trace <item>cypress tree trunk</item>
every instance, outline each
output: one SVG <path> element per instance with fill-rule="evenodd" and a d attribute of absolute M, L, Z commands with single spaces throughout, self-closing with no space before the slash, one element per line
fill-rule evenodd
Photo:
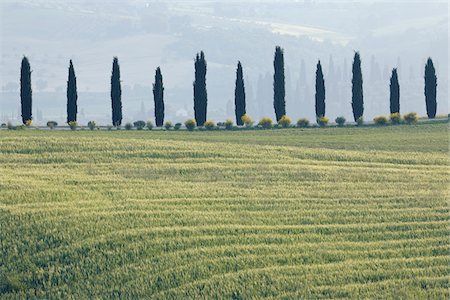
<path fill-rule="evenodd" d="M 67 123 L 72 122 L 76 122 L 77 120 L 77 86 L 75 73 L 72 61 L 71 59 L 69 69 L 67 85 Z"/>
<path fill-rule="evenodd" d="M 30 64 L 27 57 L 23 57 L 21 65 L 21 76 L 20 81 L 21 87 L 20 91 L 21 101 L 21 110 L 22 120 L 23 124 L 27 125 L 27 121 L 31 123 L 32 117 L 32 98 L 31 75 Z"/>
<path fill-rule="evenodd" d="M 428 59 L 425 69 L 425 93 L 426 107 L 428 118 L 432 119 L 435 118 L 437 109 L 437 102 L 436 98 L 437 92 L 437 78 L 435 69 L 431 58 Z"/>
<path fill-rule="evenodd" d="M 122 109 L 121 92 L 120 69 L 117 57 L 114 57 L 113 62 L 112 74 L 111 79 L 111 91 L 112 113 L 112 120 L 113 126 L 120 126 L 122 122 Z"/>
<path fill-rule="evenodd" d="M 207 66 L 203 51 L 201 51 L 199 55 L 197 52 L 195 63 L 195 80 L 193 85 L 194 87 L 194 107 L 195 119 L 198 126 L 203 126 L 206 120 L 207 114 L 207 101 L 206 78 Z"/>
<path fill-rule="evenodd" d="M 235 96 L 235 107 L 236 123 L 239 127 L 243 125 L 242 116 L 246 114 L 246 99 L 244 82 L 243 75 L 243 71 L 242 67 L 241 62 L 238 62 L 237 70 L 236 75 Z"/>
<path fill-rule="evenodd" d="M 274 60 L 274 106 L 277 122 L 286 114 L 285 103 L 285 83 L 284 60 L 284 51 L 281 47 L 277 46 L 276 48 Z"/>
<path fill-rule="evenodd" d="M 353 75 L 352 82 L 352 105 L 354 120 L 356 121 L 363 116 L 364 109 L 363 96 L 363 81 L 361 67 L 361 61 L 360 56 L 358 52 L 356 52 L 354 58 L 352 71 Z"/>
<path fill-rule="evenodd" d="M 317 118 L 324 117 L 325 115 L 325 84 L 324 77 L 321 64 L 319 59 L 318 65 L 317 63 L 316 78 L 316 89 L 315 100 L 316 116 Z"/>
<path fill-rule="evenodd" d="M 159 127 L 163 126 L 164 122 L 164 93 L 163 80 L 160 68 L 159 66 L 156 70 L 155 77 L 155 82 L 153 85 L 154 104 L 155 106 L 155 122 L 157 127 Z"/>
<path fill-rule="evenodd" d="M 398 73 L 396 68 L 395 67 L 392 71 L 392 75 L 390 81 L 390 113 L 392 114 L 396 113 L 400 113 L 400 101 L 399 103 L 400 97 L 400 89 L 398 79 Z"/>

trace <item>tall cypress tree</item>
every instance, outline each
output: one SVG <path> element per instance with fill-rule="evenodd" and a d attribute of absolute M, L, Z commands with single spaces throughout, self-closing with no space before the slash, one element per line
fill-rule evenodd
<path fill-rule="evenodd" d="M 424 93 L 425 91 L 426 108 L 428 117 L 431 119 L 435 118 L 437 109 L 437 102 L 436 98 L 437 92 L 437 78 L 435 69 L 431 58 L 428 59 L 425 69 L 425 88 Z"/>
<path fill-rule="evenodd" d="M 390 81 L 390 113 L 392 114 L 396 113 L 400 113 L 400 90 L 398 78 L 398 73 L 396 68 L 392 69 L 392 73 Z"/>
<path fill-rule="evenodd" d="M 246 98 L 244 82 L 243 75 L 243 69 L 240 61 L 239 60 L 237 67 L 236 75 L 235 94 L 235 107 L 236 123 L 239 127 L 243 125 L 242 116 L 246 114 Z"/>
<path fill-rule="evenodd" d="M 112 120 L 113 126 L 120 126 L 122 122 L 122 108 L 121 93 L 122 95 L 120 76 L 120 69 L 118 59 L 117 57 L 114 57 L 113 62 L 112 74 L 111 79 L 111 91 L 112 113 Z"/>
<path fill-rule="evenodd" d="M 285 82 L 284 59 L 284 51 L 281 47 L 277 46 L 276 48 L 274 60 L 274 104 L 275 114 L 278 122 L 286 113 L 285 94 Z"/>
<path fill-rule="evenodd" d="M 354 120 L 356 121 L 363 116 L 364 109 L 363 94 L 363 81 L 361 67 L 361 61 L 359 52 L 355 52 L 352 70 L 353 75 L 352 82 L 352 105 Z"/>
<path fill-rule="evenodd" d="M 155 122 L 157 127 L 159 127 L 163 126 L 164 122 L 164 92 L 163 79 L 160 68 L 159 66 L 156 70 L 155 77 L 155 82 L 153 85 L 154 104 L 155 106 Z"/>
<path fill-rule="evenodd" d="M 74 67 L 73 66 L 72 60 L 70 60 L 70 64 L 69 68 L 67 86 L 67 123 L 72 122 L 76 122 L 77 120 L 77 98 L 78 100 L 77 91 L 77 85 Z"/>
<path fill-rule="evenodd" d="M 324 117 L 325 115 L 325 84 L 324 77 L 320 60 L 319 61 L 317 65 L 316 76 L 316 89 L 315 100 L 316 116 L 317 118 Z"/>
<path fill-rule="evenodd" d="M 21 101 L 21 110 L 22 120 L 23 124 L 27 124 L 27 121 L 32 121 L 32 98 L 31 75 L 30 64 L 27 57 L 23 57 L 21 65 L 21 76 L 20 81 L 21 87 L 20 91 Z"/>
<path fill-rule="evenodd" d="M 203 126 L 206 120 L 207 114 L 207 101 L 206 78 L 207 66 L 203 50 L 199 54 L 197 53 L 195 61 L 195 80 L 193 84 L 194 90 L 194 107 L 195 119 L 198 126 Z"/>

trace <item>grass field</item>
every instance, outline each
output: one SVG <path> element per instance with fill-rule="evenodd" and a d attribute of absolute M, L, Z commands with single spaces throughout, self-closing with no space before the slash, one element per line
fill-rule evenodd
<path fill-rule="evenodd" d="M 127 298 L 179 299 L 184 298 L 227 299 L 282 298 L 358 298 L 449 299 L 449 186 L 448 125 L 442 123 L 411 126 L 351 128 L 295 129 L 264 131 L 214 132 L 40 131 L 0 131 L 0 298 Z"/>

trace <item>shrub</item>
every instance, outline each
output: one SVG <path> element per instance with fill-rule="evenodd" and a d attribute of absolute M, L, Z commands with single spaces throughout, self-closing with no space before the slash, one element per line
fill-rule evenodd
<path fill-rule="evenodd" d="M 297 122 L 297 127 L 301 128 L 305 128 L 309 126 L 309 120 L 305 118 L 300 118 Z"/>
<path fill-rule="evenodd" d="M 148 130 L 152 130 L 154 126 L 152 122 L 151 121 L 147 121 L 146 126 Z"/>
<path fill-rule="evenodd" d="M 282 126 L 284 128 L 288 128 L 292 122 L 291 118 L 290 118 L 285 115 L 278 121 L 278 124 Z"/>
<path fill-rule="evenodd" d="M 233 128 L 233 121 L 231 119 L 227 119 L 224 123 L 225 129 L 230 130 Z"/>
<path fill-rule="evenodd" d="M 168 121 L 167 120 L 164 124 L 165 129 L 168 130 L 169 130 L 173 127 L 172 122 Z"/>
<path fill-rule="evenodd" d="M 382 126 L 387 124 L 388 123 L 388 119 L 384 116 L 378 116 L 373 119 L 373 120 L 376 125 Z"/>
<path fill-rule="evenodd" d="M 267 117 L 263 117 L 259 122 L 258 125 L 265 129 L 268 129 L 272 127 L 272 123 L 273 123 L 271 118 Z"/>
<path fill-rule="evenodd" d="M 30 127 L 32 124 L 32 120 L 30 119 L 25 121 L 25 126 Z"/>
<path fill-rule="evenodd" d="M 403 117 L 405 121 L 408 125 L 413 124 L 417 123 L 418 119 L 417 113 L 413 112 L 407 114 Z"/>
<path fill-rule="evenodd" d="M 143 130 L 145 128 L 146 124 L 146 122 L 141 120 L 139 120 L 133 123 L 134 127 L 138 128 L 136 129 L 139 130 Z"/>
<path fill-rule="evenodd" d="M 324 116 L 317 118 L 317 122 L 319 125 L 319 126 L 323 127 L 327 125 L 329 121 L 329 118 L 328 118 Z"/>
<path fill-rule="evenodd" d="M 55 121 L 48 121 L 46 125 L 51 129 L 53 129 L 58 126 L 58 123 Z"/>
<path fill-rule="evenodd" d="M 392 124 L 396 125 L 400 124 L 402 119 L 400 113 L 394 113 L 390 114 L 390 120 Z"/>
<path fill-rule="evenodd" d="M 125 129 L 128 130 L 132 130 L 133 126 L 132 124 L 128 122 L 128 123 L 125 124 Z"/>
<path fill-rule="evenodd" d="M 364 124 L 364 120 L 362 116 L 360 117 L 356 120 L 356 125 L 358 126 L 362 126 Z"/>
<path fill-rule="evenodd" d="M 193 131 L 195 129 L 196 125 L 196 121 L 193 119 L 188 119 L 185 123 L 186 128 L 190 131 Z"/>
<path fill-rule="evenodd" d="M 88 126 L 90 130 L 94 130 L 96 126 L 96 125 L 95 121 L 89 121 L 88 124 Z"/>
<path fill-rule="evenodd" d="M 217 122 L 216 126 L 220 128 L 221 127 L 225 127 L 225 126 L 224 122 Z"/>
<path fill-rule="evenodd" d="M 1 128 L 7 128 L 7 124 L 6 123 L 2 123 L 1 126 Z"/>
<path fill-rule="evenodd" d="M 181 128 L 182 124 L 180 123 L 176 123 L 174 126 L 174 130 L 179 130 Z"/>
<path fill-rule="evenodd" d="M 242 116 L 241 119 L 245 126 L 249 128 L 250 127 L 253 125 L 253 121 L 251 117 L 248 115 L 246 114 Z"/>
<path fill-rule="evenodd" d="M 346 121 L 345 117 L 341 116 L 339 118 L 338 116 L 335 120 L 336 124 L 340 127 L 343 127 Z"/>
<path fill-rule="evenodd" d="M 7 125 L 7 129 L 10 130 L 14 130 L 15 129 L 14 125 L 10 122 L 8 122 Z"/>
<path fill-rule="evenodd" d="M 68 121 L 68 126 L 69 126 L 71 130 L 76 130 L 76 129 L 78 125 L 79 124 L 75 121 L 70 121 L 69 123 Z"/>
<path fill-rule="evenodd" d="M 204 123 L 204 127 L 208 130 L 213 130 L 215 127 L 215 122 L 212 120 L 208 120 Z"/>

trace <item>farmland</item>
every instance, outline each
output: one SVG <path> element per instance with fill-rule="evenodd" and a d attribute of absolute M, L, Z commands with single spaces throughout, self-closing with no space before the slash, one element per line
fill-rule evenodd
<path fill-rule="evenodd" d="M 422 125 L 355 128 L 327 128 L 200 132 L 174 131 L 0 131 L 0 297 L 7 299 L 28 297 L 45 298 L 152 298 L 156 299 L 211 298 L 249 299 L 254 298 L 426 298 L 445 299 L 449 297 L 448 189 L 450 172 L 448 150 L 448 123 L 420 124 Z"/>

